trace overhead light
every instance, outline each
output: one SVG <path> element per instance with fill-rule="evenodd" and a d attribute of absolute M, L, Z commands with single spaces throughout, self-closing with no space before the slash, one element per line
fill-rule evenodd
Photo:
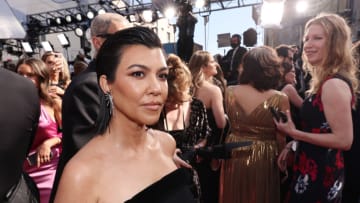
<path fill-rule="evenodd" d="M 94 12 L 89 10 L 86 14 L 87 18 L 91 20 L 91 18 L 92 20 L 95 16 Z"/>
<path fill-rule="evenodd" d="M 57 17 L 56 16 L 55 21 L 57 25 L 61 25 L 64 24 L 64 19 L 61 17 Z"/>
<path fill-rule="evenodd" d="M 203 8 L 205 6 L 206 2 L 205 0 L 197 0 L 195 3 L 195 7 L 198 8 Z"/>
<path fill-rule="evenodd" d="M 167 19 L 172 19 L 176 14 L 175 8 L 173 7 L 169 7 L 165 10 L 164 14 Z"/>
<path fill-rule="evenodd" d="M 153 11 L 149 10 L 146 10 L 142 11 L 142 18 L 145 23 L 149 23 L 153 21 Z"/>
<path fill-rule="evenodd" d="M 76 36 L 80 37 L 84 36 L 84 32 L 82 28 L 81 27 L 77 27 L 77 29 L 76 27 L 74 31 L 76 35 Z"/>
<path fill-rule="evenodd" d="M 307 10 L 308 6 L 307 2 L 303 1 L 298 1 L 296 5 L 296 11 L 299 13 L 303 13 Z"/>
<path fill-rule="evenodd" d="M 134 23 L 132 22 L 137 22 L 138 20 L 136 15 L 135 14 L 131 14 L 127 16 L 127 17 L 129 21 L 129 22 Z"/>
<path fill-rule="evenodd" d="M 106 10 L 103 8 L 102 8 L 98 10 L 97 13 L 98 15 L 106 13 Z"/>
<path fill-rule="evenodd" d="M 77 13 L 75 16 L 75 18 L 78 22 L 82 21 L 84 17 L 81 13 Z"/>
<path fill-rule="evenodd" d="M 51 43 L 48 41 L 42 41 L 41 44 L 44 50 L 47 51 L 53 51 L 53 49 Z"/>
<path fill-rule="evenodd" d="M 70 45 L 70 43 L 68 37 L 63 33 L 59 34 L 58 33 L 57 37 L 60 43 L 63 47 L 69 47 Z"/>
<path fill-rule="evenodd" d="M 66 15 L 65 17 L 65 21 L 68 23 L 72 23 L 74 21 L 74 17 L 73 17 L 70 15 Z"/>
<path fill-rule="evenodd" d="M 57 23 L 56 22 L 53 18 L 47 18 L 46 20 L 46 24 L 49 26 L 56 26 Z"/>
<path fill-rule="evenodd" d="M 33 50 L 29 42 L 21 42 L 22 47 L 25 52 L 28 53 L 33 53 Z"/>

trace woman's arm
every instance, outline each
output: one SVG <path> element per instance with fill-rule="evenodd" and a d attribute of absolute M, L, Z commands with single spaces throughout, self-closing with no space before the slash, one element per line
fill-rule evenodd
<path fill-rule="evenodd" d="M 285 93 L 288 97 L 290 101 L 290 103 L 291 103 L 297 107 L 297 108 L 301 108 L 303 101 L 303 100 L 299 95 L 296 90 L 294 86 L 290 84 L 289 84 L 285 86 L 281 91 Z"/>
<path fill-rule="evenodd" d="M 71 160 L 66 166 L 62 175 L 56 194 L 54 202 L 57 203 L 81 202 L 86 202 L 88 203 L 97 202 L 96 193 L 92 189 L 93 182 L 96 177 L 90 171 L 88 167 L 86 167 L 80 163 L 76 163 Z"/>
<path fill-rule="evenodd" d="M 316 145 L 324 147 L 346 150 L 350 149 L 352 144 L 353 136 L 353 127 L 351 111 L 351 107 L 352 95 L 349 86 L 343 81 L 339 79 L 330 79 L 323 84 L 322 90 L 322 94 L 321 98 L 326 119 L 332 131 L 331 133 L 324 133 L 319 136 L 319 133 L 314 133 L 304 132 L 296 129 L 290 117 L 290 112 L 287 112 L 289 122 L 285 123 L 280 123 L 275 121 L 279 130 L 281 130 L 295 139 L 310 143 Z"/>
<path fill-rule="evenodd" d="M 285 147 L 286 143 L 286 134 L 283 132 L 278 130 L 276 134 L 276 138 L 278 146 L 278 150 L 280 151 Z M 289 101 L 288 96 L 284 95 L 281 97 L 280 104 L 280 110 L 284 112 L 289 111 L 290 107 L 290 105 Z"/>
<path fill-rule="evenodd" d="M 226 123 L 224 108 L 223 103 L 223 97 L 220 88 L 214 85 L 212 86 L 215 86 L 211 89 L 212 91 L 211 95 L 210 93 L 211 101 L 211 108 L 214 115 L 215 120 L 217 127 L 222 129 L 223 128 L 225 127 Z"/>
<path fill-rule="evenodd" d="M 51 137 L 53 138 L 46 139 L 37 149 L 37 167 L 40 167 L 41 164 L 51 161 L 51 149 L 52 147 L 61 143 L 61 138 L 57 137 Z"/>

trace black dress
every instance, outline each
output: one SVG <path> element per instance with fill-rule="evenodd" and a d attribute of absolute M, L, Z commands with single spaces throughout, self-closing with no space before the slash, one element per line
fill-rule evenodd
<path fill-rule="evenodd" d="M 165 176 L 142 191 L 129 200 L 125 201 L 125 203 L 185 203 L 195 203 L 196 201 L 190 189 L 190 185 L 192 184 L 192 178 L 190 173 L 188 169 L 180 168 L 176 170 Z"/>
<path fill-rule="evenodd" d="M 176 147 L 180 149 L 183 153 L 183 157 L 189 158 L 190 162 L 194 169 L 193 172 L 193 192 L 195 197 L 203 199 L 206 196 L 203 196 L 203 188 L 200 189 L 200 185 L 203 187 L 208 184 L 207 175 L 208 171 L 206 168 L 209 166 L 208 161 L 203 161 L 199 163 L 195 163 L 195 157 L 190 158 L 184 154 L 193 154 L 191 152 L 196 144 L 202 139 L 210 139 L 211 135 L 211 130 L 209 126 L 205 107 L 203 103 L 199 100 L 193 97 L 190 106 L 190 112 L 191 110 L 189 125 L 185 129 L 177 130 L 173 130 L 169 131 L 167 128 L 166 112 L 163 112 L 161 116 L 157 125 L 152 127 L 157 129 L 165 131 L 172 135 L 176 141 Z M 184 125 L 185 127 L 185 120 Z M 203 200 L 200 201 L 203 202 Z"/>
<path fill-rule="evenodd" d="M 293 177 L 287 197 L 286 202 L 312 203 L 335 202 L 341 202 L 341 194 L 344 181 L 344 166 L 343 151 L 338 149 L 325 148 L 304 142 L 299 142 L 298 150 L 296 153 L 295 163 L 293 169 Z M 331 133 L 330 127 L 325 117 L 323 109 L 323 104 L 321 100 L 321 87 L 317 94 L 310 95 L 304 102 L 300 112 L 303 123 L 303 130 L 307 132 L 318 133 Z"/>

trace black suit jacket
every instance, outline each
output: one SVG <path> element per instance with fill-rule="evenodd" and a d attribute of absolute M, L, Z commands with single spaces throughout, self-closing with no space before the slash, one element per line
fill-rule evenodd
<path fill-rule="evenodd" d="M 240 45 L 237 49 L 236 48 L 230 50 L 227 53 L 222 60 L 221 65 L 221 67 L 224 73 L 225 78 L 227 81 L 229 86 L 237 83 L 238 77 L 238 68 L 242 61 L 243 56 L 244 56 L 247 51 L 247 49 L 241 46 Z M 236 50 L 235 54 L 233 53 L 235 50 Z"/>
<path fill-rule="evenodd" d="M 22 172 L 22 167 L 31 145 L 36 131 L 40 113 L 40 106 L 38 92 L 34 84 L 29 80 L 15 73 L 2 68 L 0 68 L 0 151 L 0 201 L 14 184 L 18 182 Z"/>
<path fill-rule="evenodd" d="M 95 71 L 95 66 L 96 62 L 93 60 L 89 65 L 87 69 L 79 75 L 74 78 L 65 92 L 62 103 L 63 132 L 62 145 L 62 149 L 54 182 L 51 195 L 50 202 L 53 202 L 60 179 L 64 168 L 66 164 L 78 151 L 84 145 L 97 134 L 96 120 L 99 114 L 101 90 L 98 85 L 96 72 Z"/>

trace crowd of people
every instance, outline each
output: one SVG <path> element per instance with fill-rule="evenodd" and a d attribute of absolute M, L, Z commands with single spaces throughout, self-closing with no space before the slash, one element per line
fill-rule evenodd
<path fill-rule="evenodd" d="M 91 22 L 91 39 L 95 52 L 93 60 L 87 65 L 79 58 L 76 74 L 71 76 L 66 58 L 59 52 L 45 52 L 41 58 L 30 57 L 18 60 L 14 73 L 0 69 L 0 89 L 5 96 L 0 98 L 0 131 L 1 135 L 0 154 L 1 168 L 0 199 L 4 202 L 58 203 L 65 202 L 93 202 L 216 203 L 326 203 L 331 202 L 358 203 L 360 199 L 360 166 L 356 160 L 359 150 L 359 131 L 360 117 L 358 107 L 358 71 L 360 63 L 360 42 L 352 44 L 351 31 L 345 20 L 337 14 L 322 13 L 307 22 L 304 29 L 303 47 L 282 44 L 276 47 L 262 46 L 247 48 L 241 46 L 241 36 L 235 33 L 231 38 L 232 49 L 223 57 L 214 55 L 207 51 L 187 52 L 185 58 L 176 54 L 166 54 L 156 33 L 149 28 L 131 25 L 124 16 L 113 13 L 97 15 Z"/>

